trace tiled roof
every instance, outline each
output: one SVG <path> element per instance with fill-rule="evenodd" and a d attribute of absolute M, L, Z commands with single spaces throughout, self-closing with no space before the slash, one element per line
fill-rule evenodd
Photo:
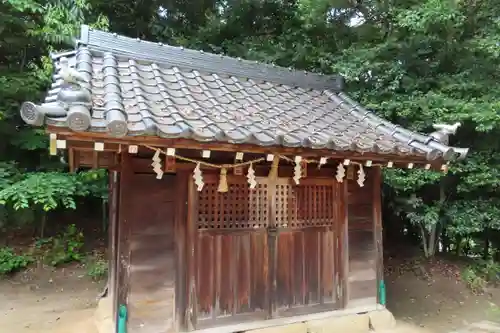
<path fill-rule="evenodd" d="M 440 142 L 437 136 L 414 133 L 384 120 L 354 102 L 342 91 L 342 78 L 291 70 L 264 64 L 128 38 L 83 27 L 81 39 L 76 51 L 54 56 L 56 71 L 53 84 L 43 104 L 39 105 L 28 102 L 23 105 L 21 115 L 27 123 L 40 126 L 45 124 L 69 128 L 76 131 L 107 132 L 112 136 L 149 135 L 170 138 L 186 138 L 206 142 L 228 142 L 238 144 L 246 143 L 267 146 L 303 147 L 316 149 L 325 148 L 340 151 L 371 152 L 375 153 L 422 156 L 429 160 L 440 158 L 447 160 L 465 157 L 467 150 L 448 146 Z M 78 88 L 64 83 L 59 74 L 61 57 L 67 58 L 72 65 L 89 80 Z"/>

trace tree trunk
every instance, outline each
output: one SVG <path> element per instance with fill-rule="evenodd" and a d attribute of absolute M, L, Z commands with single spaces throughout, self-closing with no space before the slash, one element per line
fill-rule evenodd
<path fill-rule="evenodd" d="M 455 239 L 455 243 L 456 247 L 455 249 L 455 253 L 459 258 L 462 255 L 463 245 L 464 242 L 462 237 L 460 236 L 456 236 Z"/>
<path fill-rule="evenodd" d="M 430 258 L 435 256 L 437 247 L 437 225 L 433 225 L 430 232 L 426 231 L 424 226 L 420 225 L 420 232 L 422 240 L 422 244 L 424 252 L 424 256 L 427 258 Z"/>
<path fill-rule="evenodd" d="M 466 237 L 465 239 L 465 243 L 463 247 L 463 249 L 465 256 L 469 256 L 471 251 L 470 242 L 470 237 Z"/>
<path fill-rule="evenodd" d="M 450 240 L 446 232 L 446 228 L 443 227 L 441 233 L 442 248 L 442 252 L 445 253 L 449 252 L 450 248 Z"/>
<path fill-rule="evenodd" d="M 486 260 L 490 258 L 490 236 L 489 228 L 486 227 L 483 232 L 484 239 L 485 245 L 484 243 L 483 255 L 483 259 Z"/>
<path fill-rule="evenodd" d="M 47 217 L 47 213 L 44 211 L 42 211 L 41 215 L 40 234 L 40 238 L 43 239 L 45 235 L 45 230 Z"/>
<path fill-rule="evenodd" d="M 433 257 L 435 255 L 436 251 L 436 247 L 438 238 L 437 235 L 438 223 L 437 223 L 432 226 L 431 231 L 429 235 L 428 248 L 429 248 L 428 251 L 429 257 Z"/>

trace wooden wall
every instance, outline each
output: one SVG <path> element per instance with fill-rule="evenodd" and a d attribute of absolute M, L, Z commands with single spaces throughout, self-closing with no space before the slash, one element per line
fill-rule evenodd
<path fill-rule="evenodd" d="M 373 305 L 377 300 L 377 279 L 381 266 L 377 264 L 377 233 L 375 227 L 380 211 L 380 186 L 375 184 L 380 181 L 380 174 L 368 169 L 366 185 L 361 189 L 353 179 L 343 183 L 336 182 L 330 170 L 313 171 L 296 187 L 288 174 L 268 182 L 268 177 L 260 177 L 257 190 L 249 191 L 246 177 L 228 175 L 229 193 L 217 193 L 218 175 L 204 172 L 205 189 L 200 193 L 194 188 L 191 172 L 183 171 L 157 180 L 154 174 L 141 174 L 133 171 L 130 157 L 124 157 L 120 178 L 120 197 L 117 276 L 119 287 L 117 293 L 118 302 L 129 304 L 129 333 L 143 332 L 168 333 L 186 329 L 193 329 L 240 322 L 335 310 L 344 306 Z"/>
<path fill-rule="evenodd" d="M 151 174 L 139 174 L 130 169 L 130 160 L 125 160 L 122 171 L 120 222 L 121 242 L 120 254 L 122 267 L 128 265 L 128 269 L 122 269 L 120 284 L 127 296 L 120 302 L 128 305 L 128 332 L 163 333 L 175 332 L 174 318 L 175 304 L 175 279 L 174 230 L 175 210 L 174 203 L 176 191 L 175 184 L 175 176 L 165 175 L 161 181 Z"/>
<path fill-rule="evenodd" d="M 376 243 L 375 222 L 377 218 L 377 212 L 380 212 L 380 198 L 378 201 L 376 196 L 380 196 L 380 184 L 377 169 L 369 169 L 364 187 L 360 187 L 355 180 L 348 180 L 348 242 L 349 246 L 348 275 L 348 307 L 377 304 L 377 287 L 378 255 Z"/>

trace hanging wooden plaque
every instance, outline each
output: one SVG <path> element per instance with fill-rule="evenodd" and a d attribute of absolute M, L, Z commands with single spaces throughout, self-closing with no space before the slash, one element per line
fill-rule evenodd
<path fill-rule="evenodd" d="M 355 169 L 353 164 L 349 164 L 347 168 L 347 179 L 352 180 L 356 177 L 354 177 L 355 171 Z"/>
<path fill-rule="evenodd" d="M 176 171 L 176 160 L 174 156 L 166 156 L 165 168 L 165 172 L 170 173 L 175 173 Z"/>
<path fill-rule="evenodd" d="M 238 167 L 234 167 L 233 170 L 234 175 L 240 176 L 244 174 L 243 166 L 236 166 Z"/>
<path fill-rule="evenodd" d="M 303 160 L 299 163 L 301 163 L 301 169 L 302 177 L 300 178 L 306 178 L 307 176 L 307 169 L 308 163 L 304 160 Z"/>

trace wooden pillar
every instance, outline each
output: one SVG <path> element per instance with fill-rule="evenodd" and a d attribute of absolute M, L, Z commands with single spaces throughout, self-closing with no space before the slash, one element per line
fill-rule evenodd
<path fill-rule="evenodd" d="M 372 207 L 373 211 L 374 231 L 374 243 L 376 247 L 376 251 L 377 255 L 376 260 L 377 284 L 377 304 L 381 304 L 380 286 L 384 279 L 383 260 L 383 254 L 382 211 L 382 195 L 381 191 L 382 183 L 382 172 L 380 168 L 374 168 L 372 174 L 373 180 L 373 203 Z"/>
<path fill-rule="evenodd" d="M 279 234 L 278 227 L 276 223 L 276 199 L 277 177 L 277 173 L 276 175 L 268 177 L 267 193 L 268 197 L 267 204 L 268 219 L 267 240 L 268 252 L 267 267 L 263 269 L 268 273 L 267 279 L 268 279 L 266 294 L 267 312 L 267 319 L 276 318 L 277 304 L 277 276 L 278 242 Z"/>
<path fill-rule="evenodd" d="M 187 283 L 187 244 L 186 240 L 187 230 L 187 220 L 188 216 L 187 212 L 188 206 L 188 188 L 191 174 L 187 171 L 176 173 L 176 191 L 175 214 L 175 264 L 176 271 L 175 294 L 175 319 L 176 331 L 183 331 L 187 330 L 187 315 L 186 311 L 188 303 L 187 298 L 188 294 Z"/>
<path fill-rule="evenodd" d="M 118 241 L 118 227 L 119 195 L 119 173 L 114 170 L 109 170 L 109 209 L 108 238 L 108 291 L 110 299 L 112 300 L 113 307 L 112 312 L 114 325 L 116 325 L 117 304 L 116 300 L 117 294 L 117 287 Z"/>
<path fill-rule="evenodd" d="M 122 156 L 120 176 L 119 187 L 119 199 L 117 241 L 117 264 L 116 279 L 117 283 L 116 306 L 124 305 L 127 306 L 127 302 L 129 290 L 130 264 L 130 229 L 129 216 L 130 210 L 133 205 L 133 189 L 131 186 L 133 179 L 133 172 L 131 160 L 131 156 L 125 152 Z"/>
<path fill-rule="evenodd" d="M 349 296 L 349 255 L 348 222 L 348 208 L 349 204 L 348 199 L 348 181 L 346 178 L 341 185 L 341 189 L 339 197 L 340 202 L 339 209 L 340 213 L 339 215 L 340 219 L 338 237 L 339 241 L 341 277 L 340 286 L 340 294 L 341 308 L 345 308 L 348 306 Z"/>
<path fill-rule="evenodd" d="M 198 194 L 194 183 L 191 179 L 187 178 L 187 184 L 188 191 L 186 229 L 186 257 L 187 269 L 186 284 L 187 292 L 186 321 L 185 325 L 189 331 L 196 329 L 197 317 L 197 307 L 196 282 L 196 270 L 198 266 L 196 262 L 197 229 L 197 222 L 198 218 L 197 214 L 198 210 Z"/>

